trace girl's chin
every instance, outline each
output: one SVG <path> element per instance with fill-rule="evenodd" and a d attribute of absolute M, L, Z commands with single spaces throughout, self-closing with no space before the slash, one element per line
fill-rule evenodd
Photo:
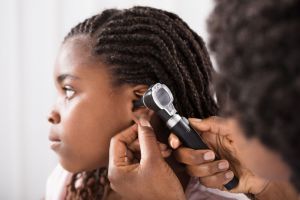
<path fill-rule="evenodd" d="M 73 163 L 67 163 L 62 160 L 60 160 L 60 163 L 63 168 L 67 171 L 73 174 L 76 173 L 78 173 L 86 171 L 92 171 L 100 168 L 107 167 L 107 165 L 99 165 L 91 167 L 83 166 L 77 166 Z"/>

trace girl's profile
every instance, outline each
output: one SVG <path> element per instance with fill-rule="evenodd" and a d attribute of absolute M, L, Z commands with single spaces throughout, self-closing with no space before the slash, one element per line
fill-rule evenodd
<path fill-rule="evenodd" d="M 174 104 L 181 116 L 190 117 L 205 118 L 217 114 L 218 107 L 213 97 L 211 82 L 213 70 L 209 56 L 203 40 L 182 20 L 175 14 L 161 10 L 147 7 L 135 7 L 123 10 L 111 9 L 106 10 L 85 20 L 74 27 L 64 39 L 58 54 L 54 70 L 54 79 L 58 95 L 49 117 L 49 121 L 52 125 L 49 138 L 52 142 L 52 149 L 58 154 L 60 165 L 71 174 L 65 177 L 64 183 L 65 191 L 61 191 L 60 198 L 67 199 L 103 199 L 118 198 L 110 188 L 106 175 L 107 171 L 109 143 L 111 138 L 119 132 L 133 124 L 136 117 L 144 113 L 146 109 L 133 109 L 133 102 L 141 97 L 150 85 L 159 82 L 167 85 L 174 96 Z M 177 164 L 171 155 L 167 160 L 185 189 L 188 185 L 190 178 L 181 166 Z M 153 115 L 151 119 L 151 123 L 160 141 L 166 144 L 169 133 L 168 129 Z"/>

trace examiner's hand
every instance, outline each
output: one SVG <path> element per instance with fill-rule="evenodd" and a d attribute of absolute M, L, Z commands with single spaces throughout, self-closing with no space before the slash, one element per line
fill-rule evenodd
<path fill-rule="evenodd" d="M 109 157 L 108 178 L 109 178 L 112 189 L 125 199 L 170 199 L 185 199 L 184 191 L 178 179 L 173 171 L 165 161 L 161 152 L 162 148 L 160 148 L 152 128 L 151 128 L 149 123 L 145 119 L 141 118 L 138 125 L 135 124 L 117 135 L 111 139 Z M 137 137 L 139 141 L 141 157 L 139 161 L 136 159 L 133 152 L 130 147 Z"/>
<path fill-rule="evenodd" d="M 236 151 L 234 140 L 238 137 L 241 131 L 233 120 L 228 120 L 217 117 L 211 117 L 203 120 L 197 119 L 189 119 L 190 124 L 197 132 L 201 134 L 202 139 L 206 142 L 211 149 L 220 149 L 220 141 L 222 144 L 222 149 L 224 146 L 225 154 L 219 156 L 223 159 L 214 161 L 215 157 L 215 153 L 211 150 L 196 150 L 180 146 L 181 144 L 178 138 L 173 134 L 170 135 L 169 140 L 170 146 L 176 150 L 174 153 L 177 160 L 186 165 L 187 171 L 191 176 L 199 177 L 200 182 L 207 187 L 216 188 L 223 190 L 226 190 L 224 184 L 228 183 L 233 177 L 234 174 L 232 169 L 235 168 L 236 173 L 238 173 L 240 181 L 238 186 L 230 191 L 231 192 L 248 193 L 257 194 L 265 188 L 268 182 L 267 181 L 256 176 L 240 162 L 238 151 Z M 229 163 L 226 158 L 230 158 L 235 160 L 234 163 Z"/>

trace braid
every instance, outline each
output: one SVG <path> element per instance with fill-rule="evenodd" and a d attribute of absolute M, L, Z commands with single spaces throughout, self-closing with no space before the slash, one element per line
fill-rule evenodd
<path fill-rule="evenodd" d="M 110 19 L 108 18 L 121 11 L 114 9 L 110 9 L 103 11 L 101 14 L 93 16 L 80 23 L 71 29 L 71 30 L 64 39 L 65 42 L 67 39 L 80 34 L 93 35 L 99 28 L 101 26 L 106 22 Z"/>
<path fill-rule="evenodd" d="M 108 185 L 107 173 L 107 169 L 105 168 L 101 168 L 89 172 L 79 173 L 77 173 L 72 176 L 70 184 L 67 186 L 67 190 L 66 199 L 86 199 L 97 200 L 101 199 L 105 195 Z M 82 180 L 80 187 L 76 188 L 76 184 L 78 180 Z"/>
<path fill-rule="evenodd" d="M 157 82 L 165 84 L 169 87 L 173 94 L 174 98 L 174 104 L 180 114 L 186 117 L 193 117 L 204 118 L 217 114 L 218 108 L 211 93 L 210 86 L 213 70 L 207 50 L 203 41 L 195 32 L 191 30 L 187 24 L 176 15 L 162 10 L 145 7 L 135 7 L 121 11 L 114 9 L 106 10 L 100 14 L 87 19 L 73 28 L 65 38 L 65 41 L 73 37 L 84 35 L 91 39 L 92 43 L 91 55 L 101 58 L 101 61 L 105 63 L 112 74 L 113 79 L 115 85 L 129 84 L 142 84 L 151 85 Z M 84 189 L 75 188 L 77 174 L 75 174 L 69 188 L 70 194 L 75 194 L 82 198 L 89 198 L 95 197 L 95 191 L 86 184 L 85 189 L 87 196 L 85 196 L 79 191 Z M 103 197 L 104 185 L 98 184 L 98 189 Z M 84 181 L 92 177 L 86 173 L 83 177 Z M 96 172 L 92 171 L 90 175 Z"/>

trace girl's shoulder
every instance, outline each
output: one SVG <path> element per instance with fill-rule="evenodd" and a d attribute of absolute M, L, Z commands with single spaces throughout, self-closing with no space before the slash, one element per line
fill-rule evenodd
<path fill-rule="evenodd" d="M 186 196 L 188 200 L 250 200 L 243 194 L 239 194 L 231 193 L 215 189 L 208 188 L 200 184 L 199 179 L 196 177 L 192 177 L 185 191 Z"/>
<path fill-rule="evenodd" d="M 66 187 L 69 182 L 70 182 L 72 175 L 73 174 L 69 172 L 62 168 L 63 167 L 59 164 L 58 164 L 48 177 L 46 185 L 46 189 L 45 200 L 61 200 L 65 199 L 66 191 Z"/>

